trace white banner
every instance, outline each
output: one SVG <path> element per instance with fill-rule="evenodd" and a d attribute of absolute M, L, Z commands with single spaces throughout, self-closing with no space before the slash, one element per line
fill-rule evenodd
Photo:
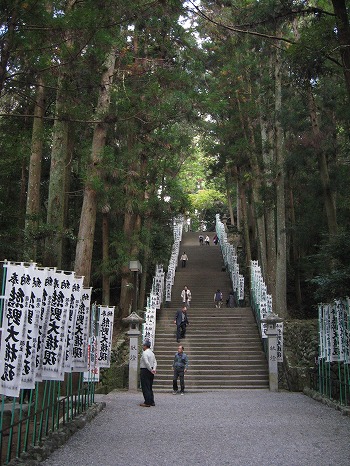
<path fill-rule="evenodd" d="M 46 338 L 48 326 L 50 318 L 50 309 L 52 296 L 54 289 L 54 281 L 51 275 L 55 273 L 55 269 L 45 268 L 43 270 L 45 278 L 44 286 L 40 310 L 38 333 L 37 353 L 36 358 L 36 368 L 35 381 L 38 382 L 42 381 L 42 374 L 44 354 L 45 347 L 44 346 L 44 342 Z"/>
<path fill-rule="evenodd" d="M 83 372 L 88 370 L 88 346 L 89 332 L 90 314 L 91 288 L 83 288 L 81 299 L 76 315 L 73 333 L 72 350 L 72 372 Z"/>
<path fill-rule="evenodd" d="M 346 363 L 350 363 L 350 321 L 349 310 L 345 300 L 338 300 L 330 304 L 320 304 L 318 308 L 319 314 L 319 342 L 320 350 L 319 357 L 327 362 L 332 362 L 343 361 Z"/>
<path fill-rule="evenodd" d="M 18 265 L 5 263 L 6 274 L 4 300 L 4 306 L 1 341 L 0 352 L 0 392 L 2 395 L 15 397 L 19 396 L 20 387 L 25 357 L 25 352 L 27 337 L 27 317 L 31 284 L 31 272 L 34 267 L 27 267 L 22 264 Z"/>
<path fill-rule="evenodd" d="M 97 362 L 97 338 L 98 337 L 94 336 L 89 338 L 88 351 L 88 371 L 84 371 L 83 380 L 85 382 L 99 382 L 100 371 Z"/>
<path fill-rule="evenodd" d="M 278 333 L 277 338 L 277 361 L 279 362 L 283 362 L 283 322 L 279 322 L 281 323 L 276 323 L 276 328 Z"/>
<path fill-rule="evenodd" d="M 98 344 L 98 366 L 101 368 L 106 368 L 110 367 L 110 363 L 112 342 L 113 331 L 114 317 L 114 307 L 100 306 L 99 308 L 100 312 L 99 321 Z"/>
<path fill-rule="evenodd" d="M 27 317 L 27 328 L 25 356 L 21 382 L 21 389 L 34 389 L 36 380 L 36 370 L 37 356 L 41 311 L 43 295 L 47 273 L 45 269 L 37 269 L 33 267 L 30 271 L 31 279 L 31 287 Z"/>
<path fill-rule="evenodd" d="M 72 372 L 72 364 L 73 344 L 74 342 L 73 337 L 73 333 L 75 326 L 77 316 L 81 302 L 83 290 L 83 277 L 75 278 L 73 279 L 70 297 L 68 320 L 66 338 L 66 349 L 65 358 L 63 364 L 63 372 Z"/>
<path fill-rule="evenodd" d="M 239 300 L 243 300 L 244 298 L 244 277 L 243 275 L 239 275 L 239 289 L 238 298 Z"/>
<path fill-rule="evenodd" d="M 155 339 L 156 319 L 156 310 L 155 306 L 152 306 L 152 302 L 149 298 L 148 303 L 145 315 L 145 322 L 142 327 L 143 328 L 142 341 L 149 340 L 151 343 L 151 348 L 153 351 Z"/>
<path fill-rule="evenodd" d="M 63 363 L 65 359 L 66 351 L 66 340 L 68 321 L 68 317 L 70 302 L 70 295 L 72 287 L 74 283 L 74 272 L 70 272 L 66 273 L 62 271 L 57 271 L 48 275 L 47 282 L 53 285 L 53 291 L 50 304 L 50 314 L 46 334 L 43 340 L 43 357 L 42 376 L 43 380 L 64 380 Z"/>

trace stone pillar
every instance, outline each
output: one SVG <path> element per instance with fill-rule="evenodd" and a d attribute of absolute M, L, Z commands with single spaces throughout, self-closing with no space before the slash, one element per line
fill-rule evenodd
<path fill-rule="evenodd" d="M 268 338 L 268 355 L 269 377 L 269 389 L 274 392 L 278 391 L 278 372 L 277 349 L 277 340 L 278 332 L 275 324 L 284 321 L 276 315 L 272 313 L 265 318 L 260 321 L 266 323 L 267 327 L 266 334 Z"/>
<path fill-rule="evenodd" d="M 130 341 L 129 342 L 129 391 L 136 391 L 138 388 L 138 348 L 139 336 L 142 334 L 139 330 L 139 325 L 144 321 L 136 312 L 132 312 L 128 317 L 122 319 L 125 323 L 129 324 L 129 330 L 127 333 L 129 336 Z"/>
<path fill-rule="evenodd" d="M 136 391 L 138 388 L 138 347 L 139 337 L 141 333 L 139 330 L 134 329 L 130 329 L 127 333 L 129 336 L 130 341 L 129 342 L 129 391 Z"/>

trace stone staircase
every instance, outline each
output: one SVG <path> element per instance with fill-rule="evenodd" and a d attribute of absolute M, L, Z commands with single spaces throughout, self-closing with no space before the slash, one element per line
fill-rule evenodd
<path fill-rule="evenodd" d="M 220 247 L 213 244 L 212 239 L 215 233 L 209 233 L 211 241 L 210 246 L 199 246 L 198 233 L 188 232 L 183 235 L 180 251 L 180 255 L 185 251 L 189 258 L 186 268 L 182 268 L 179 262 L 172 292 L 171 306 L 163 308 L 159 313 L 156 327 L 155 352 L 158 364 L 157 374 L 154 381 L 154 390 L 159 391 L 170 391 L 172 387 L 172 361 L 178 345 L 176 341 L 176 326 L 173 322 L 176 311 L 182 304 L 180 293 L 186 284 L 191 291 L 192 300 L 188 315 L 190 324 L 187 328 L 186 337 L 181 341 L 189 358 L 189 369 L 185 378 L 186 391 L 244 388 L 268 388 L 268 374 L 267 363 L 252 310 L 248 308 L 227 308 L 225 302 L 231 287 L 230 280 L 227 272 L 223 271 L 223 263 Z M 216 309 L 213 301 L 214 293 L 218 288 L 223 292 L 224 302 L 221 309 Z"/>

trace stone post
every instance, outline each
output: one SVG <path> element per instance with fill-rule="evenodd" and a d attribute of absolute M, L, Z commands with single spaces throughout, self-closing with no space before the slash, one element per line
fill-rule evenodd
<path fill-rule="evenodd" d="M 129 330 L 127 333 L 129 336 L 129 391 L 137 391 L 138 387 L 138 349 L 139 337 L 141 334 L 139 327 L 140 323 L 144 321 L 139 315 L 133 312 L 127 317 L 122 319 L 124 322 L 129 324 Z"/>
<path fill-rule="evenodd" d="M 268 338 L 268 355 L 269 377 L 269 389 L 274 392 L 278 391 L 278 372 L 277 349 L 277 340 L 278 332 L 276 326 L 276 324 L 284 320 L 273 313 L 270 313 L 265 319 L 261 319 L 261 322 L 266 323 L 267 327 L 266 334 Z"/>

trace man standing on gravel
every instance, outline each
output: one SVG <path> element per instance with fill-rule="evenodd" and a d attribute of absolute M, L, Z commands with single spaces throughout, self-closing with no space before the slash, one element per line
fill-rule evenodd
<path fill-rule="evenodd" d="M 178 386 L 177 379 L 180 378 L 180 395 L 184 395 L 184 391 L 185 387 L 184 382 L 184 375 L 187 371 L 188 367 L 188 358 L 186 354 L 182 345 L 179 345 L 178 350 L 174 357 L 173 366 L 174 371 L 173 380 L 173 395 L 177 394 L 178 390 Z"/>
<path fill-rule="evenodd" d="M 175 316 L 174 321 L 174 322 L 177 326 L 177 342 L 180 342 L 180 338 L 184 338 L 185 336 L 186 331 L 186 327 L 189 323 L 187 315 L 187 309 L 185 305 L 182 307 L 183 308 L 178 310 Z"/>
<path fill-rule="evenodd" d="M 154 354 L 150 348 L 151 344 L 149 340 L 145 340 L 143 344 L 143 351 L 140 362 L 140 378 L 141 386 L 144 398 L 144 403 L 141 403 L 140 406 L 145 407 L 155 406 L 153 390 L 153 383 L 154 375 L 156 372 L 157 362 Z"/>

